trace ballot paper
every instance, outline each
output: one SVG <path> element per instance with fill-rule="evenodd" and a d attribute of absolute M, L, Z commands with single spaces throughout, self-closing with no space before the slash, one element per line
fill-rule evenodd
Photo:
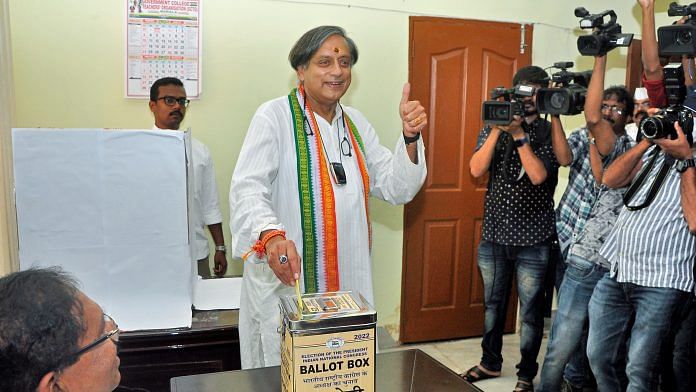
<path fill-rule="evenodd" d="M 13 129 L 14 176 L 18 226 L 20 269 L 59 265 L 78 279 L 84 292 L 103 307 L 125 330 L 189 327 L 191 323 L 191 263 L 187 181 L 191 180 L 187 164 L 188 133 L 175 131 L 82 129 Z"/>
<path fill-rule="evenodd" d="M 239 309 L 240 303 L 240 297 L 242 281 L 242 277 L 235 277 L 213 278 L 204 279 L 199 276 L 194 282 L 193 291 L 193 302 L 195 310 L 211 310 L 234 309 Z"/>

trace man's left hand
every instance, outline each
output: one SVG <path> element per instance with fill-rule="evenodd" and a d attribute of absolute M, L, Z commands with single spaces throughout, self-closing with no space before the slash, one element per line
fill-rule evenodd
<path fill-rule="evenodd" d="M 403 88 L 402 97 L 399 109 L 399 113 L 402 120 L 404 135 L 408 137 L 414 137 L 427 125 L 427 115 L 424 108 L 419 101 L 409 101 L 410 89 L 410 84 L 406 83 Z"/>
<path fill-rule="evenodd" d="M 691 148 L 682 129 L 675 120 L 674 126 L 677 132 L 678 138 L 676 139 L 655 139 L 654 143 L 658 145 L 664 152 L 676 159 L 683 160 L 692 158 L 692 153 Z"/>
<path fill-rule="evenodd" d="M 225 252 L 221 251 L 216 251 L 214 257 L 214 272 L 216 276 L 222 276 L 226 273 L 227 267 L 227 263 L 226 256 Z"/>

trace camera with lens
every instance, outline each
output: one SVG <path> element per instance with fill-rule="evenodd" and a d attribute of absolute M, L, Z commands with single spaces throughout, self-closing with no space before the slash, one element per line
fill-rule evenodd
<path fill-rule="evenodd" d="M 527 97 L 533 96 L 535 92 L 535 88 L 531 86 L 521 85 L 507 89 L 503 87 L 497 87 L 491 93 L 491 100 L 483 102 L 482 114 L 483 123 L 499 125 L 509 125 L 512 121 L 515 115 L 520 116 L 524 116 L 524 109 L 520 99 Z M 503 97 L 503 100 L 498 100 Z"/>
<path fill-rule="evenodd" d="M 682 6 L 673 1 L 668 8 L 668 16 L 687 16 L 689 17 L 685 23 L 680 25 L 675 24 L 658 28 L 658 46 L 660 56 L 687 55 L 696 54 L 696 21 L 693 16 L 696 15 L 696 3 Z"/>
<path fill-rule="evenodd" d="M 552 88 L 542 88 L 537 91 L 537 106 L 539 113 L 555 115 L 573 115 L 581 113 L 584 107 L 587 90 L 591 75 L 591 71 L 575 72 L 566 71 L 573 66 L 573 62 L 557 62 L 551 68 L 561 69 L 551 76 L 556 87 Z"/>
<path fill-rule="evenodd" d="M 647 117 L 640 122 L 639 129 L 642 137 L 649 139 L 660 139 L 664 138 L 675 139 L 678 137 L 674 124 L 677 121 L 684 132 L 690 145 L 693 145 L 693 110 L 682 106 L 685 96 L 684 76 L 682 63 L 670 63 L 663 68 L 663 78 L 668 102 L 669 106 L 651 117 Z"/>
<path fill-rule="evenodd" d="M 675 139 L 678 137 L 674 124 L 676 121 L 680 125 L 690 145 L 693 146 L 693 112 L 689 109 L 679 105 L 675 105 L 661 110 L 658 114 L 646 118 L 641 121 L 639 127 L 642 137 L 649 139 L 660 139 L 664 138 Z"/>
<path fill-rule="evenodd" d="M 577 7 L 574 12 L 575 16 L 581 18 L 579 26 L 583 29 L 593 29 L 592 34 L 579 37 L 577 41 L 577 46 L 580 53 L 585 56 L 594 56 L 603 55 L 612 49 L 623 46 L 629 46 L 633 38 L 633 34 L 622 34 L 622 29 L 620 24 L 616 23 L 617 17 L 616 13 L 612 10 L 607 10 L 597 14 L 591 14 L 583 7 Z M 605 22 L 607 15 L 610 19 Z"/>

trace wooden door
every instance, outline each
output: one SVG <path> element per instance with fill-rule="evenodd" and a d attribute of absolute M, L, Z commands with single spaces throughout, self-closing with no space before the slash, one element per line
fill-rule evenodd
<path fill-rule="evenodd" d="M 483 221 L 483 205 L 487 179 L 475 180 L 470 176 L 469 163 L 481 127 L 481 105 L 495 86 L 511 86 L 512 78 L 517 69 L 531 63 L 532 26 L 518 24 L 426 17 L 410 17 L 410 48 L 409 75 L 412 96 L 420 100 L 429 113 L 429 126 L 423 131 L 428 169 L 428 176 L 422 190 L 404 210 L 404 244 L 400 341 L 415 342 L 483 335 L 483 286 L 476 262 L 476 253 Z M 515 292 L 511 297 L 506 327 L 506 331 L 514 331 L 517 297 Z"/>

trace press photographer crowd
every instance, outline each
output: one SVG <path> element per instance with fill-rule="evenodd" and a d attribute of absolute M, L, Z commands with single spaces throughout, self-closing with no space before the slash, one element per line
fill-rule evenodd
<path fill-rule="evenodd" d="M 679 18 L 672 25 L 655 28 L 654 0 L 639 0 L 642 16 L 642 86 L 630 92 L 623 86 L 604 87 L 608 51 L 630 45 L 634 35 L 623 33 L 614 10 L 593 14 L 581 7 L 574 10 L 582 28 L 592 31 L 577 38 L 579 54 L 595 58 L 592 71 L 569 72 L 574 63 L 561 61 L 549 67 L 529 66 L 518 69 L 511 86 L 495 88 L 481 109 L 484 123 L 469 167 L 474 178 L 489 174 L 482 238 L 478 248 L 478 264 L 484 283 L 485 319 L 481 361 L 461 375 L 472 383 L 502 375 L 502 334 L 514 275 L 520 302 L 520 353 L 515 391 L 533 391 L 544 324 L 544 281 L 554 281 L 557 291 L 557 307 L 537 388 L 541 391 L 696 391 L 696 300 L 694 288 L 696 249 L 696 174 L 693 115 L 696 110 L 696 3 L 686 5 L 670 4 L 668 15 Z M 555 211 L 553 198 L 560 165 L 569 168 L 568 185 Z M 566 136 L 560 117 L 582 113 L 587 124 Z"/>

